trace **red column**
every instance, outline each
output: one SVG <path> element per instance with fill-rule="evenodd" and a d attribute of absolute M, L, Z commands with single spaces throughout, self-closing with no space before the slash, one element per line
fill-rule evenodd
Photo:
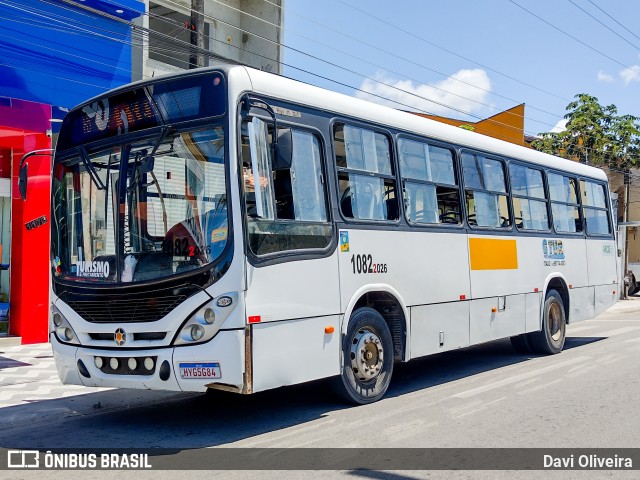
<path fill-rule="evenodd" d="M 12 238 L 10 262 L 10 334 L 22 337 L 22 344 L 46 342 L 48 338 L 49 286 L 50 266 L 49 251 L 51 158 L 47 156 L 35 156 L 28 159 L 28 181 L 27 200 L 23 201 L 18 190 L 18 176 L 20 160 L 24 154 L 33 150 L 51 148 L 51 141 L 46 132 L 50 128 L 51 106 L 14 100 L 8 109 L 10 116 L 0 114 L 0 124 L 9 123 L 13 133 L 10 147 L 13 151 L 12 165 L 11 220 Z M 46 224 L 28 230 L 25 224 L 42 216 L 46 217 Z M 18 128 L 22 129 L 22 134 L 16 135 Z M 7 136 L 3 142 L 0 136 L 0 143 L 7 143 Z"/>

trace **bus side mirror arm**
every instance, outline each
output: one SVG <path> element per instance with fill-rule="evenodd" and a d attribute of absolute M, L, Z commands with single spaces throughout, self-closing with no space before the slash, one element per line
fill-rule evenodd
<path fill-rule="evenodd" d="M 43 149 L 39 150 L 35 150 L 26 154 L 21 158 L 19 166 L 18 183 L 18 187 L 20 195 L 23 201 L 26 201 L 27 197 L 28 169 L 28 164 L 26 161 L 29 157 L 34 156 L 45 156 L 52 157 L 54 150 L 52 149 Z"/>
<path fill-rule="evenodd" d="M 266 111 L 271 117 L 273 122 L 274 132 L 272 139 L 272 158 L 275 159 L 282 158 L 281 154 L 279 158 L 278 140 L 279 141 L 277 118 L 274 109 L 269 104 L 262 100 L 246 94 L 242 102 L 247 116 L 252 108 L 260 109 Z M 285 147 L 285 154 L 291 156 L 291 151 L 290 140 L 289 145 Z M 290 166 L 291 160 L 289 157 L 288 163 Z"/>

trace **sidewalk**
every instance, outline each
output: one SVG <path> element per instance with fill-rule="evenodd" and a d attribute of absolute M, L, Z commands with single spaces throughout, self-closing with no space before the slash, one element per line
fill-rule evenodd
<path fill-rule="evenodd" d="M 80 386 L 65 386 L 61 384 L 56 371 L 50 343 L 35 344 L 4 347 L 0 345 L 0 408 L 12 406 L 55 398 L 61 398 L 105 390 L 107 389 L 88 388 Z"/>

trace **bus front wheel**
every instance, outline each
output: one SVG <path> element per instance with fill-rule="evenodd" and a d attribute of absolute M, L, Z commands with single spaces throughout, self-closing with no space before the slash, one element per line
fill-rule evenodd
<path fill-rule="evenodd" d="M 342 351 L 343 362 L 341 375 L 335 379 L 335 384 L 338 394 L 348 402 L 361 405 L 372 403 L 380 399 L 385 393 L 389 385 L 393 369 L 394 355 L 393 343 L 389 327 L 379 312 L 369 307 L 358 308 L 352 315 L 347 332 L 343 342 Z"/>
<path fill-rule="evenodd" d="M 556 354 L 562 351 L 565 342 L 566 324 L 566 320 L 565 311 L 561 295 L 555 290 L 550 290 L 545 299 L 542 322 L 542 329 L 538 332 L 529 333 L 529 340 L 530 344 L 536 352 L 544 354 Z"/>

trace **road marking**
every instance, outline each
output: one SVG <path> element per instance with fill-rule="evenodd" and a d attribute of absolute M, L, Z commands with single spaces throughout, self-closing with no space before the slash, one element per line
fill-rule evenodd
<path fill-rule="evenodd" d="M 636 326 L 634 327 L 624 327 L 604 332 L 598 332 L 595 336 L 602 337 L 608 337 L 621 334 L 626 333 L 640 329 L 640 326 Z"/>
<path fill-rule="evenodd" d="M 594 365 L 581 365 L 568 370 L 567 375 L 570 376 L 578 376 L 588 372 L 596 368 L 598 368 Z"/>
<path fill-rule="evenodd" d="M 556 363 L 547 367 L 537 369 L 533 371 L 514 376 L 489 384 L 453 395 L 452 397 L 459 398 L 466 398 L 489 391 L 526 379 L 528 379 L 554 370 L 561 369 L 567 366 L 579 363 L 591 359 L 589 356 L 581 356 L 564 362 Z"/>
<path fill-rule="evenodd" d="M 634 338 L 626 340 L 625 339 L 625 343 L 635 343 L 640 342 L 640 337 L 638 338 Z"/>
<path fill-rule="evenodd" d="M 540 384 L 535 386 L 518 392 L 519 395 L 524 395 L 548 388 L 550 386 L 563 381 L 564 380 L 560 378 L 543 384 Z"/>
<path fill-rule="evenodd" d="M 589 320 L 589 323 L 608 323 L 606 324 L 624 322 L 634 323 L 638 323 L 640 322 L 640 318 L 636 319 L 595 319 Z"/>
<path fill-rule="evenodd" d="M 532 378 L 532 379 L 527 380 L 516 385 L 514 386 L 519 389 L 525 387 L 525 386 L 535 382 L 538 380 L 536 378 Z"/>
<path fill-rule="evenodd" d="M 569 327 L 569 328 L 567 331 L 567 335 L 573 334 L 580 331 L 584 331 L 584 330 L 596 328 L 596 326 L 592 325 L 588 325 L 590 326 L 584 326 L 573 328 Z"/>
<path fill-rule="evenodd" d="M 490 405 L 497 403 L 507 398 L 506 396 L 505 396 L 498 399 L 488 402 L 483 402 L 481 406 L 479 408 L 475 408 L 461 414 L 452 416 L 452 418 L 456 419 L 484 410 Z"/>

